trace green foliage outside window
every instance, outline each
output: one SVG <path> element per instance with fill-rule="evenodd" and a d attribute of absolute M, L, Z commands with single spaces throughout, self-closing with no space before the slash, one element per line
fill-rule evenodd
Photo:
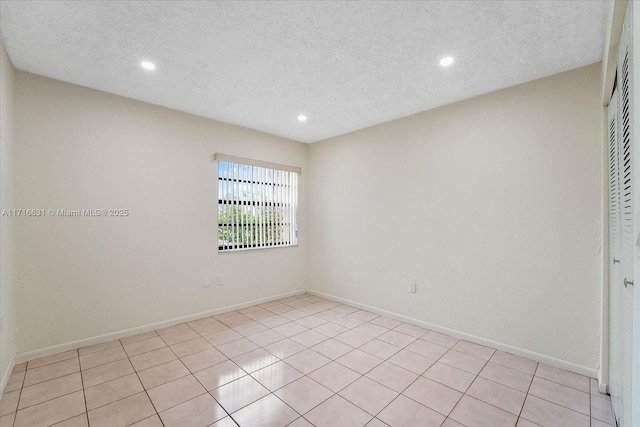
<path fill-rule="evenodd" d="M 219 246 L 241 246 L 250 247 L 259 242 L 265 243 L 271 245 L 279 244 L 283 242 L 283 223 L 284 217 L 282 212 L 282 208 L 271 208 L 231 205 L 226 205 L 220 204 L 218 218 L 219 218 L 218 229 Z"/>

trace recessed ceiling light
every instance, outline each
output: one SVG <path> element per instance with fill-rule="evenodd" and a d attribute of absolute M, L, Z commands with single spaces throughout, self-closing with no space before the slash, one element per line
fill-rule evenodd
<path fill-rule="evenodd" d="M 142 61 L 140 64 L 141 67 L 147 70 L 155 70 L 156 66 L 152 63 L 148 61 Z"/>
<path fill-rule="evenodd" d="M 441 66 L 446 66 L 444 67 L 451 65 L 454 61 L 453 57 L 448 56 L 443 58 L 439 62 Z"/>
<path fill-rule="evenodd" d="M 298 121 L 303 122 L 305 122 L 307 119 L 308 118 L 304 115 L 300 115 L 297 117 Z"/>

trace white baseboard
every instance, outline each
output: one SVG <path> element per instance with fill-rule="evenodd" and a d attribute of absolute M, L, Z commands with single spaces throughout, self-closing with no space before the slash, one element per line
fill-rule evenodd
<path fill-rule="evenodd" d="M 307 292 L 325 298 L 350 305 L 431 330 L 507 352 L 563 369 L 594 378 L 597 378 L 597 370 L 560 359 L 487 339 L 459 331 L 426 322 L 358 302 L 313 290 L 298 290 L 286 293 L 223 307 L 208 311 L 133 328 L 61 344 L 19 354 L 13 358 L 7 371 L 3 373 L 0 390 L 3 390 L 8 380 L 15 362 L 22 362 L 57 353 L 142 333 L 226 312 L 240 309 Z M 606 388 L 606 384 L 600 383 L 600 388 Z"/>
<path fill-rule="evenodd" d="M 599 392 L 605 394 L 609 394 L 608 388 L 608 384 L 598 379 L 598 388 Z"/>
<path fill-rule="evenodd" d="M 15 365 L 16 356 L 14 354 L 10 360 L 9 364 L 5 370 L 2 374 L 0 385 L 0 396 L 3 396 L 2 395 L 11 375 L 13 370 L 13 368 Z"/>
<path fill-rule="evenodd" d="M 301 294 L 307 291 L 303 289 L 241 303 L 223 307 L 212 310 L 181 317 L 133 328 L 93 337 L 78 340 L 18 354 L 14 359 L 20 362 L 32 360 L 41 357 L 87 346 L 101 343 L 158 329 L 215 315 L 226 312 L 240 309 L 295 295 Z"/>
<path fill-rule="evenodd" d="M 422 321 L 409 317 L 375 307 L 370 306 L 347 299 L 338 297 L 321 292 L 309 289 L 307 292 L 321 297 L 343 303 L 405 322 L 417 326 L 483 345 L 520 356 L 593 378 L 597 378 L 597 370 L 560 359 L 517 347 L 512 346 L 441 326 Z"/>

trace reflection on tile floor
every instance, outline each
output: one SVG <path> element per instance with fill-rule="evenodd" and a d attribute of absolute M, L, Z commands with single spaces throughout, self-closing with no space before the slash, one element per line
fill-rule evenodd
<path fill-rule="evenodd" d="M 598 393 L 596 380 L 395 320 L 308 294 L 303 294 L 105 343 L 57 354 L 16 365 L 0 403 L 0 427 L 77 426 L 107 427 L 134 426 L 140 427 L 313 426 L 323 427 L 392 426 L 496 427 L 509 426 L 607 427 L 614 424 L 609 397 Z"/>

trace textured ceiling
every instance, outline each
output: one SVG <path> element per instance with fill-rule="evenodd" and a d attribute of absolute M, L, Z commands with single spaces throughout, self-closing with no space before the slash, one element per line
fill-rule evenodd
<path fill-rule="evenodd" d="M 0 34 L 14 66 L 21 70 L 306 142 L 313 142 L 506 87 L 600 61 L 601 57 L 607 1 L 291 1 L 1 1 L 0 6 Z M 144 58 L 155 62 L 158 69 L 149 73 L 138 66 Z M 437 65 L 440 57 L 452 55 L 456 63 L 447 69 Z M 297 122 L 298 114 L 308 115 L 308 122 Z"/>

